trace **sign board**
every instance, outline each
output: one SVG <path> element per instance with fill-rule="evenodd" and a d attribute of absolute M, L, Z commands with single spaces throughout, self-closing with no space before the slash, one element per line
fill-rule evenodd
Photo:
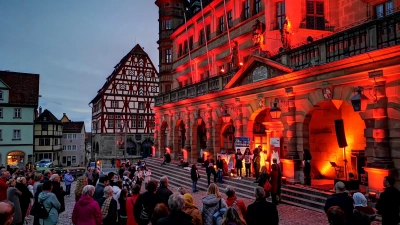
<path fill-rule="evenodd" d="M 237 152 L 237 149 L 240 149 L 241 153 L 244 154 L 246 148 L 250 148 L 250 138 L 248 137 L 235 137 L 235 152 Z"/>

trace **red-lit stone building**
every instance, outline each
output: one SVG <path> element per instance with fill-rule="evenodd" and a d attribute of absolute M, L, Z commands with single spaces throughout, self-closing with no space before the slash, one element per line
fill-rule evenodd
<path fill-rule="evenodd" d="M 172 157 L 177 158 L 181 151 L 188 153 L 188 161 L 193 162 L 197 160 L 201 148 L 213 156 L 220 152 L 234 150 L 234 137 L 249 137 L 251 150 L 261 144 L 264 150 L 263 161 L 270 161 L 272 149 L 278 149 L 286 178 L 290 181 L 297 182 L 302 181 L 302 159 L 303 149 L 310 149 L 312 156 L 312 175 L 334 180 L 336 173 L 330 162 L 335 162 L 341 171 L 347 158 L 347 172 L 360 179 L 365 170 L 368 174 L 370 190 L 382 190 L 382 176 L 388 174 L 397 175 L 400 168 L 400 21 L 400 0 L 244 0 L 226 1 L 222 0 L 204 1 L 157 0 L 160 27 L 159 46 L 160 56 L 159 69 L 161 94 L 156 97 L 154 110 L 156 115 L 155 142 L 158 156 L 162 156 L 165 148 L 170 148 Z M 347 146 L 345 150 L 338 145 L 334 120 L 343 120 Z M 271 139 L 278 142 L 271 145 Z"/>

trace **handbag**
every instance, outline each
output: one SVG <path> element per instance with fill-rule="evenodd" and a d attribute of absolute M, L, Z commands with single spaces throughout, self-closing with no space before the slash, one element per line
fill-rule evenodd
<path fill-rule="evenodd" d="M 222 201 L 220 198 L 219 203 L 219 208 L 213 215 L 213 219 L 214 225 L 220 225 L 223 218 L 223 216 L 227 209 L 225 208 L 221 208 L 221 201 Z"/>
<path fill-rule="evenodd" d="M 266 191 L 270 191 L 272 187 L 269 181 L 267 179 L 263 187 L 263 189 Z"/>

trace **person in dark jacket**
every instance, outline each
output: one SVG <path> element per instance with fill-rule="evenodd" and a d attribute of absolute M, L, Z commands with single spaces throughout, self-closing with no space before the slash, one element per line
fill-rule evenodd
<path fill-rule="evenodd" d="M 109 180 L 108 176 L 104 176 L 100 178 L 99 183 L 96 185 L 95 190 L 95 194 L 93 195 L 93 199 L 97 201 L 99 199 L 103 197 L 104 193 L 104 188 L 109 185 Z"/>
<path fill-rule="evenodd" d="M 237 179 L 241 179 L 242 175 L 243 160 L 244 156 L 244 154 L 243 156 L 240 149 L 237 149 L 237 151 L 235 155 L 235 160 L 236 162 L 235 167 L 237 170 Z"/>
<path fill-rule="evenodd" d="M 18 177 L 17 180 L 16 188 L 23 194 L 19 196 L 18 195 L 20 204 L 22 215 L 22 217 L 25 218 L 25 216 L 28 210 L 30 202 L 33 197 L 32 193 L 29 190 L 26 184 L 26 178 L 24 177 Z"/>
<path fill-rule="evenodd" d="M 153 211 L 155 207 L 158 203 L 163 203 L 162 199 L 155 193 L 157 189 L 158 183 L 156 180 L 150 180 L 146 185 L 146 192 L 140 195 L 137 199 L 135 203 L 134 212 L 134 217 L 138 225 L 146 225 L 149 223 L 151 216 L 152 218 Z M 145 216 L 144 217 L 142 212 L 146 212 L 144 213 L 147 214 L 147 219 Z"/>
<path fill-rule="evenodd" d="M 65 198 L 65 192 L 62 187 L 60 181 L 60 176 L 57 174 L 53 174 L 50 179 L 50 180 L 52 183 L 53 187 L 51 192 L 54 193 L 57 198 L 57 199 L 61 205 L 60 209 L 59 209 L 58 213 L 64 212 L 65 210 L 65 201 L 64 196 Z"/>
<path fill-rule="evenodd" d="M 277 169 L 277 164 L 272 164 L 271 169 L 272 169 L 270 173 L 270 181 L 269 181 L 271 185 L 271 189 L 270 189 L 272 201 L 276 206 L 278 204 L 277 200 L 277 196 L 278 184 L 279 180 L 278 177 L 279 177 Z"/>
<path fill-rule="evenodd" d="M 343 182 L 339 181 L 335 184 L 335 193 L 330 197 L 326 201 L 324 209 L 327 214 L 329 208 L 333 206 L 338 206 L 342 209 L 346 216 L 346 224 L 348 225 L 352 224 L 353 206 L 353 200 L 348 194 L 345 190 L 345 185 Z"/>
<path fill-rule="evenodd" d="M 113 190 L 111 186 L 106 186 L 104 189 L 104 196 L 96 200 L 101 210 L 102 216 L 102 220 L 103 224 L 112 225 L 116 225 L 117 223 L 117 204 L 116 200 L 113 199 Z"/>
<path fill-rule="evenodd" d="M 170 214 L 166 217 L 162 218 L 158 220 L 157 225 L 168 225 L 172 224 L 177 225 L 193 225 L 192 220 L 192 216 L 189 215 L 182 211 L 184 209 L 185 205 L 185 201 L 183 197 L 180 193 L 175 193 L 169 197 L 168 204 L 168 205 L 170 209 Z"/>
<path fill-rule="evenodd" d="M 214 178 L 214 182 L 215 184 L 217 180 L 217 176 L 214 166 L 214 161 L 215 160 L 211 159 L 210 155 L 208 155 L 206 161 L 205 160 L 204 165 L 206 169 L 208 185 L 209 187 L 210 183 L 211 174 L 213 174 Z"/>
<path fill-rule="evenodd" d="M 271 203 L 266 201 L 265 194 L 265 193 L 262 187 L 256 187 L 255 190 L 255 195 L 256 199 L 254 203 L 250 204 L 247 209 L 246 216 L 246 221 L 247 225 L 259 225 L 261 220 L 262 221 L 268 221 L 268 225 L 278 225 L 279 221 L 279 217 L 277 209 L 275 205 Z"/>
<path fill-rule="evenodd" d="M 120 223 L 118 224 L 122 225 L 126 225 L 127 223 L 127 216 L 126 203 L 128 195 L 128 190 L 126 189 L 122 189 L 120 195 L 119 199 L 118 199 L 120 207 L 120 209 L 118 211 L 119 219 Z"/>
<path fill-rule="evenodd" d="M 382 215 L 382 225 L 397 225 L 399 221 L 399 214 L 400 198 L 400 194 L 399 190 L 394 187 L 395 182 L 394 178 L 390 176 L 386 176 L 384 179 L 383 184 L 385 188 L 384 192 L 380 193 L 380 197 L 375 207 L 378 211 L 378 214 Z"/>
<path fill-rule="evenodd" d="M 192 190 L 193 192 L 197 192 L 198 191 L 196 185 L 197 187 L 197 182 L 200 177 L 198 170 L 195 164 L 192 165 L 191 174 L 192 186 Z"/>
<path fill-rule="evenodd" d="M 303 155 L 304 169 L 303 168 L 304 176 L 304 185 L 309 186 L 311 186 L 311 166 L 310 162 L 312 158 L 312 156 L 309 150 L 308 149 L 304 149 L 303 151 Z"/>
<path fill-rule="evenodd" d="M 259 147 L 257 148 L 252 152 L 254 153 L 253 160 L 253 164 L 255 176 L 255 182 L 256 184 L 260 173 L 261 159 L 260 153 L 262 152 L 262 148 L 261 146 L 257 146 Z"/>
<path fill-rule="evenodd" d="M 223 168 L 224 164 L 222 159 L 221 156 L 218 156 L 216 163 L 218 177 L 218 181 L 219 183 L 223 183 L 222 179 L 223 177 Z"/>
<path fill-rule="evenodd" d="M 173 194 L 168 188 L 169 181 L 167 176 L 164 176 L 160 178 L 160 185 L 157 190 L 156 193 L 162 200 L 165 205 L 168 206 L 168 201 L 169 197 Z"/>

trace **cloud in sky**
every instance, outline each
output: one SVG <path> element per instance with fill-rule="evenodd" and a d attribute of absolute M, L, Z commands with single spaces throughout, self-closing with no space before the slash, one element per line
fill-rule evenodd
<path fill-rule="evenodd" d="M 87 131 L 90 131 L 91 109 L 88 104 L 95 96 L 120 59 L 138 43 L 142 46 L 149 55 L 154 65 L 158 65 L 158 52 L 157 48 L 158 30 L 158 7 L 154 4 L 154 0 L 124 0 L 112 1 L 106 0 L 64 1 L 43 0 L 39 1 L 0 1 L 0 70 L 6 70 L 40 74 L 40 106 L 51 111 L 59 120 L 64 112 L 72 121 L 85 121 Z"/>

